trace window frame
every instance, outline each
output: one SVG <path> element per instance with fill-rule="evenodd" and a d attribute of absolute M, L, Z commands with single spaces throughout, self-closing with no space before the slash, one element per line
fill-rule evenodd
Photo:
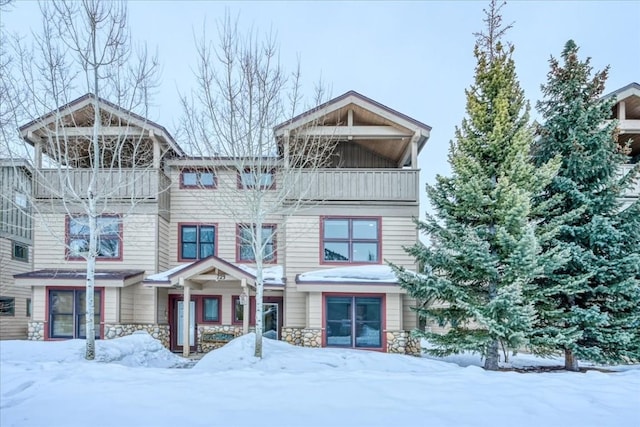
<path fill-rule="evenodd" d="M 6 296 L 0 296 L 0 317 L 15 317 L 15 298 Z"/>
<path fill-rule="evenodd" d="M 177 232 L 178 232 L 177 245 L 177 260 L 180 262 L 191 262 L 201 260 L 200 253 L 200 249 L 201 243 L 200 238 L 202 226 L 207 227 L 213 227 L 214 231 L 213 250 L 213 256 L 217 256 L 218 250 L 218 223 L 206 223 L 184 222 L 179 222 Z M 183 255 L 183 246 L 182 233 L 183 227 L 196 227 L 196 258 L 185 258 Z M 192 243 L 191 241 L 186 243 Z"/>
<path fill-rule="evenodd" d="M 241 250 L 242 244 L 241 233 L 241 229 L 256 226 L 246 223 L 237 223 L 236 226 L 236 263 L 245 263 L 250 264 L 255 262 L 255 253 L 253 259 L 245 259 L 241 258 Z M 273 223 L 266 223 L 262 225 L 262 229 L 269 228 L 273 230 L 271 234 L 272 237 L 273 255 L 272 259 L 268 259 L 264 258 L 263 261 L 266 264 L 277 264 L 277 224 Z"/>
<path fill-rule="evenodd" d="M 238 295 L 232 295 L 232 315 L 231 320 L 232 318 L 232 324 L 237 325 L 242 325 L 244 319 L 238 320 L 237 315 L 238 311 L 236 305 L 239 304 L 240 296 Z M 255 296 L 249 296 L 249 314 L 250 312 L 249 325 L 251 326 L 255 326 Z"/>
<path fill-rule="evenodd" d="M 78 328 L 78 324 L 76 324 L 77 316 L 78 315 L 75 311 L 77 307 L 77 294 L 87 291 L 85 287 L 59 286 L 49 286 L 45 288 L 46 297 L 45 308 L 46 312 L 45 339 L 50 340 L 84 339 L 76 335 Z M 62 336 L 56 336 L 52 335 L 53 327 L 51 304 L 51 291 L 62 291 L 73 292 L 74 297 L 73 306 L 73 325 L 74 337 Z M 96 334 L 96 339 L 104 339 L 104 325 L 105 303 L 105 287 L 96 287 L 94 290 L 94 299 L 96 293 L 100 293 L 100 305 L 99 322 L 94 323 Z M 96 315 L 94 311 L 94 316 Z"/>
<path fill-rule="evenodd" d="M 117 262 L 123 260 L 123 248 L 124 244 L 123 227 L 123 217 L 119 214 L 106 214 L 98 216 L 98 219 L 103 218 L 117 218 L 118 226 L 117 238 L 119 242 L 118 252 L 117 256 L 112 257 L 96 256 L 96 261 Z M 69 261 L 83 261 L 86 259 L 81 256 L 73 255 L 70 246 L 70 241 L 72 240 L 71 227 L 71 223 L 72 219 L 83 217 L 88 218 L 87 214 L 80 214 L 76 215 L 66 215 L 65 222 L 65 259 Z M 87 234 L 78 234 L 72 236 L 90 236 Z M 99 240 L 104 235 L 100 232 Z M 111 240 L 116 240 L 112 238 Z"/>
<path fill-rule="evenodd" d="M 202 295 L 195 299 L 196 303 L 196 307 L 200 306 L 199 314 L 197 317 L 196 322 L 200 324 L 205 324 L 209 325 L 216 324 L 221 324 L 222 312 L 222 297 L 219 295 Z M 217 319 L 213 320 L 206 320 L 205 315 L 205 300 L 216 300 L 218 305 L 217 306 Z"/>
<path fill-rule="evenodd" d="M 180 171 L 179 186 L 180 189 L 202 189 L 204 190 L 217 189 L 218 183 L 218 179 L 217 174 L 215 170 L 199 168 L 185 168 Z M 184 173 L 196 173 L 196 184 L 192 185 L 184 183 Z M 201 175 L 203 174 L 211 174 L 213 179 L 213 184 L 202 184 Z"/>
<path fill-rule="evenodd" d="M 386 294 L 374 293 L 347 293 L 327 292 L 322 294 L 322 347 L 378 351 L 387 352 L 387 343 L 386 334 L 387 330 L 386 323 L 387 318 L 386 301 Z M 352 313 L 356 312 L 356 299 L 363 298 L 378 298 L 380 301 L 380 347 L 373 347 L 357 346 L 356 337 L 352 337 L 353 342 L 350 346 L 338 345 L 328 345 L 328 333 L 329 329 L 327 324 L 328 318 L 328 299 L 335 298 L 351 298 L 352 304 Z M 350 326 L 352 331 L 356 329 L 357 318 L 352 316 L 350 320 Z"/>
<path fill-rule="evenodd" d="M 260 178 L 265 175 L 271 175 L 271 183 L 268 185 L 263 185 L 261 184 L 258 186 L 254 184 L 248 185 L 244 185 L 244 180 L 245 174 L 249 173 L 253 173 L 254 168 L 250 167 L 246 167 L 243 171 L 237 171 L 237 189 L 242 190 L 250 189 L 254 189 L 258 188 L 262 190 L 276 190 L 276 168 L 263 168 L 264 171 L 260 174 Z"/>
<path fill-rule="evenodd" d="M 382 264 L 382 217 L 378 216 L 320 216 L 319 247 L 319 261 L 320 265 L 377 265 Z M 377 257 L 376 261 L 353 261 L 353 243 L 375 243 L 377 246 Z M 325 260 L 325 242 L 347 243 L 349 254 L 349 259 L 345 261 L 331 260 Z M 376 231 L 377 235 L 376 239 L 353 238 L 353 222 L 361 220 L 368 221 L 375 221 L 377 225 Z M 348 220 L 348 238 L 325 238 L 325 222 L 328 220 Z"/>
<path fill-rule="evenodd" d="M 32 299 L 30 298 L 26 298 L 25 304 L 26 312 L 26 317 L 27 317 L 31 318 L 32 314 L 32 309 L 33 311 L 32 304 Z"/>
<path fill-rule="evenodd" d="M 15 241 L 12 241 L 12 260 L 14 260 L 22 262 L 29 262 L 29 246 L 25 244 L 19 243 Z M 24 249 L 25 256 L 23 257 L 16 256 L 16 248 L 18 248 L 19 247 Z"/>

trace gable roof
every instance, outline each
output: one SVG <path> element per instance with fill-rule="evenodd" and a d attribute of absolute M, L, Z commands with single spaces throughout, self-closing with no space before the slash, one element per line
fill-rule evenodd
<path fill-rule="evenodd" d="M 162 126 L 135 113 L 125 109 L 101 97 L 96 97 L 93 93 L 88 93 L 58 108 L 19 127 L 20 133 L 23 139 L 32 145 L 37 141 L 32 140 L 30 134 L 47 126 L 54 122 L 59 113 L 64 116 L 69 116 L 79 112 L 90 107 L 97 98 L 100 105 L 100 109 L 122 119 L 128 123 L 139 127 L 144 130 L 151 131 L 161 139 L 170 148 L 179 155 L 184 155 L 183 151 L 168 131 Z"/>
<path fill-rule="evenodd" d="M 640 84 L 635 82 L 631 82 L 625 86 L 614 91 L 608 94 L 603 96 L 604 99 L 616 96 L 617 100 L 619 101 L 623 99 L 627 98 L 633 95 L 640 97 Z"/>

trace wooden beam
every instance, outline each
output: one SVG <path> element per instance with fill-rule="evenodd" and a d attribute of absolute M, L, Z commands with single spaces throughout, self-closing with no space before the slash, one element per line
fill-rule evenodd
<path fill-rule="evenodd" d="M 145 130 L 137 127 L 115 126 L 103 126 L 100 130 L 100 136 L 117 136 L 140 137 L 146 136 L 149 134 Z M 64 137 L 83 137 L 81 136 L 91 137 L 93 133 L 93 127 L 68 127 L 60 129 L 59 134 Z M 49 133 L 53 134 L 54 130 L 49 130 Z"/>
<path fill-rule="evenodd" d="M 411 159 L 410 165 L 412 169 L 417 169 L 418 144 L 421 134 L 419 130 L 416 130 L 413 135 L 403 154 L 399 162 L 398 163 L 398 167 L 403 167 L 407 162 L 407 160 Z"/>
<path fill-rule="evenodd" d="M 183 357 L 188 357 L 190 352 L 190 311 L 191 289 L 189 284 L 185 283 L 184 278 L 180 277 L 179 281 L 183 288 L 183 353 Z"/>
<path fill-rule="evenodd" d="M 340 137 L 358 139 L 391 139 L 411 137 L 411 133 L 404 132 L 392 126 L 313 126 L 299 132 L 297 135 L 302 137 L 309 136 L 323 136 Z"/>

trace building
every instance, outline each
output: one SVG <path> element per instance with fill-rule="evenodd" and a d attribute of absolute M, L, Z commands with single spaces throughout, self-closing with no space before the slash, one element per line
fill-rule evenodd
<path fill-rule="evenodd" d="M 40 211 L 34 223 L 33 271 L 15 275 L 16 285 L 32 293 L 33 307 L 28 338 L 34 340 L 84 338 L 85 261 L 78 255 L 88 246 L 87 220 L 83 204 L 87 202 L 91 162 L 87 144 L 98 104 L 103 154 L 95 188 L 105 197 L 100 203 L 101 214 L 95 294 L 96 337 L 110 339 L 145 329 L 174 351 L 207 351 L 251 330 L 254 323 L 256 275 L 253 254 L 242 238 L 250 225 L 229 213 L 232 200 L 226 189 L 246 188 L 249 177 L 225 158 L 199 158 L 187 156 L 163 127 L 105 101 L 86 95 L 20 128 L 21 136 L 34 147 L 34 202 Z M 283 146 L 274 167 L 264 171 L 258 179 L 266 194 L 282 184 L 290 134 L 330 135 L 337 141 L 333 160 L 323 169 L 301 174 L 284 203 L 302 198 L 308 206 L 290 215 L 272 216 L 262 225 L 268 251 L 265 273 L 264 322 L 265 336 L 311 347 L 330 346 L 359 348 L 411 354 L 419 350 L 408 332 L 417 326 L 417 318 L 411 308 L 415 303 L 399 286 L 386 260 L 415 271 L 415 261 L 402 250 L 419 239 L 413 218 L 419 216 L 419 181 L 418 156 L 429 137 L 430 127 L 355 92 L 351 91 L 276 128 L 274 136 Z M 127 149 L 111 150 L 113 140 L 125 136 Z M 42 157 L 56 160 L 57 169 L 47 169 Z"/>
<path fill-rule="evenodd" d="M 32 271 L 32 227 L 29 204 L 32 184 L 30 165 L 25 160 L 7 159 L 0 159 L 0 339 L 24 339 L 27 335 L 27 324 L 31 315 L 31 288 L 14 286 L 13 275 Z"/>

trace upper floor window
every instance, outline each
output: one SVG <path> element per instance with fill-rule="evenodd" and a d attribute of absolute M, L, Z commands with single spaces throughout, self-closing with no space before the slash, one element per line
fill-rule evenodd
<path fill-rule="evenodd" d="M 28 259 L 29 249 L 27 245 L 20 244 L 15 242 L 13 242 L 12 255 L 12 259 L 28 262 Z"/>
<path fill-rule="evenodd" d="M 244 224 L 238 225 L 237 242 L 237 262 L 250 262 L 255 261 L 254 244 L 254 236 L 255 226 Z M 276 263 L 276 226 L 272 224 L 262 226 L 261 235 L 263 261 L 269 263 Z"/>
<path fill-rule="evenodd" d="M 16 192 L 14 198 L 16 206 L 17 206 L 22 209 L 27 209 L 28 205 L 28 201 L 27 197 L 28 196 L 23 193 L 19 192 Z"/>
<path fill-rule="evenodd" d="M 122 260 L 122 221 L 120 216 L 114 215 L 97 217 L 97 231 L 98 236 L 97 249 L 97 258 L 104 260 Z M 90 235 L 88 216 L 84 215 L 67 217 L 67 226 L 66 243 L 68 250 L 67 257 L 70 259 L 79 259 L 88 256 Z"/>
<path fill-rule="evenodd" d="M 258 187 L 262 189 L 275 189 L 275 169 L 265 170 L 261 172 L 248 168 L 239 173 L 238 184 L 238 189 L 249 189 Z"/>
<path fill-rule="evenodd" d="M 212 224 L 179 224 L 179 261 L 190 260 L 203 259 L 215 254 L 216 226 Z"/>
<path fill-rule="evenodd" d="M 321 235 L 322 239 L 322 247 L 321 262 L 326 263 L 380 263 L 380 220 L 376 218 L 340 218 L 324 217 L 322 221 Z"/>
<path fill-rule="evenodd" d="M 211 189 L 216 188 L 217 184 L 215 173 L 213 171 L 192 169 L 186 169 L 181 172 L 180 179 L 180 188 L 198 188 Z"/>

